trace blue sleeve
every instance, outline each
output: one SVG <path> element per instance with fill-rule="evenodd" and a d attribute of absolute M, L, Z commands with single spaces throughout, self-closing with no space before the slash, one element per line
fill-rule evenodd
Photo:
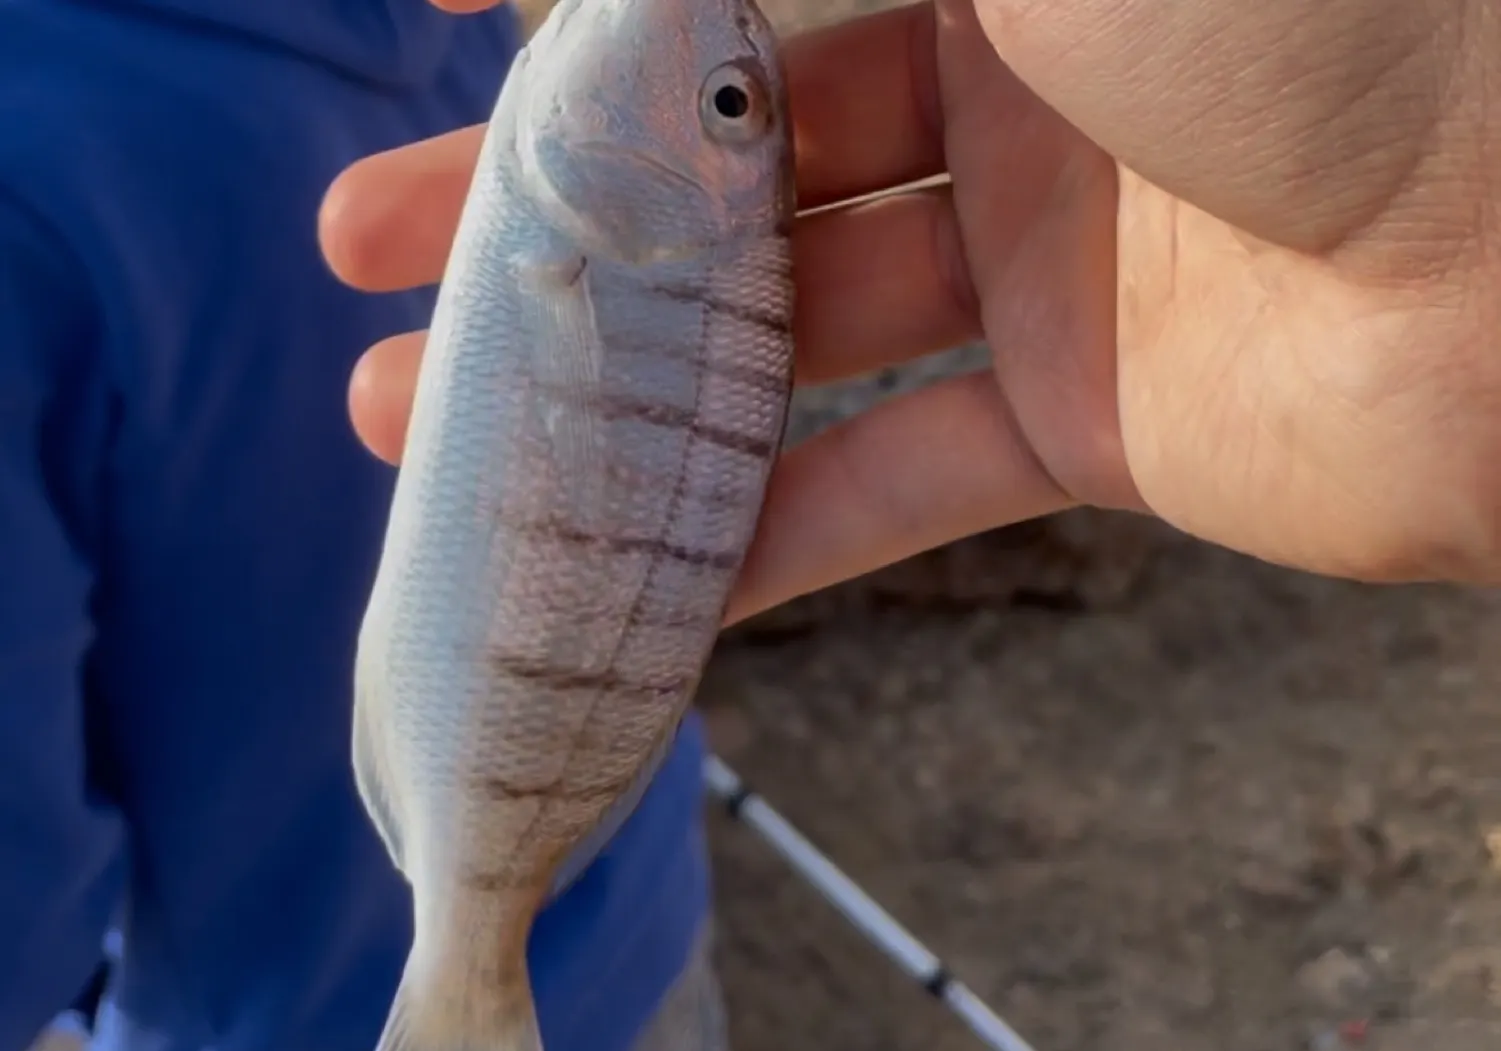
<path fill-rule="evenodd" d="M 93 787 L 86 738 L 85 668 L 94 633 L 89 611 L 94 574 L 90 552 L 96 520 L 102 434 L 91 298 L 79 267 L 44 223 L 0 193 L 0 1051 L 23 1051 L 52 1017 L 64 1008 L 90 978 L 124 884 L 123 820 Z"/>

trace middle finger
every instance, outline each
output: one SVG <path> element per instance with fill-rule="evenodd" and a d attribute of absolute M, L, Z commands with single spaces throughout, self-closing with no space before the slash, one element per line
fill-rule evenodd
<path fill-rule="evenodd" d="M 802 34 L 788 41 L 784 50 L 794 126 L 799 202 L 803 208 L 813 208 L 935 175 L 943 170 L 943 152 L 935 70 L 934 17 L 931 3 L 918 3 Z M 349 167 L 330 188 L 320 216 L 320 235 L 330 267 L 347 284 L 371 292 L 392 291 L 433 283 L 441 278 L 485 128 L 479 125 L 369 157 Z"/>

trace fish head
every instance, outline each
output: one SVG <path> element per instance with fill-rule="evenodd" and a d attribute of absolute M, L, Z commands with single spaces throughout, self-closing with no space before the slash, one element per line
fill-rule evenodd
<path fill-rule="evenodd" d="M 516 139 L 523 177 L 549 218 L 574 234 L 584 252 L 636 263 L 684 259 L 726 242 L 748 237 L 786 235 L 795 211 L 792 135 L 786 85 L 775 31 L 753 0 L 562 0 L 529 45 Z"/>

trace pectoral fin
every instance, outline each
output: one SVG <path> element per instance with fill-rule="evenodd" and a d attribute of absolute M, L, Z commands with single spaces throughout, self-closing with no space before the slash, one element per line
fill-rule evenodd
<path fill-rule="evenodd" d="M 570 503 L 570 516 L 583 523 L 596 520 L 603 505 L 606 479 L 599 408 L 603 371 L 603 349 L 591 294 L 588 261 L 584 255 L 563 244 L 560 237 L 523 260 L 520 267 L 524 330 L 530 338 L 530 363 L 537 417 L 551 449 L 554 472 Z"/>
<path fill-rule="evenodd" d="M 397 869 L 405 873 L 400 826 L 392 806 L 388 771 L 376 739 L 370 730 L 364 705 L 356 703 L 354 712 L 352 758 L 357 790 L 368 814 L 390 857 Z"/>

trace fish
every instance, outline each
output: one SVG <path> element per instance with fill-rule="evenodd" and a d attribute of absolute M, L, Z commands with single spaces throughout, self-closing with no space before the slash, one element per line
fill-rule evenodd
<path fill-rule="evenodd" d="M 701 680 L 761 515 L 772 468 L 785 437 L 794 358 L 791 230 L 796 211 L 792 123 L 777 36 L 754 0 L 560 0 L 514 60 L 490 116 L 436 298 L 381 551 L 356 641 L 351 756 L 358 795 L 391 860 L 411 887 L 413 937 L 377 1051 L 543 1051 L 525 951 L 535 915 L 568 887 L 625 821 L 671 749 Z"/>

